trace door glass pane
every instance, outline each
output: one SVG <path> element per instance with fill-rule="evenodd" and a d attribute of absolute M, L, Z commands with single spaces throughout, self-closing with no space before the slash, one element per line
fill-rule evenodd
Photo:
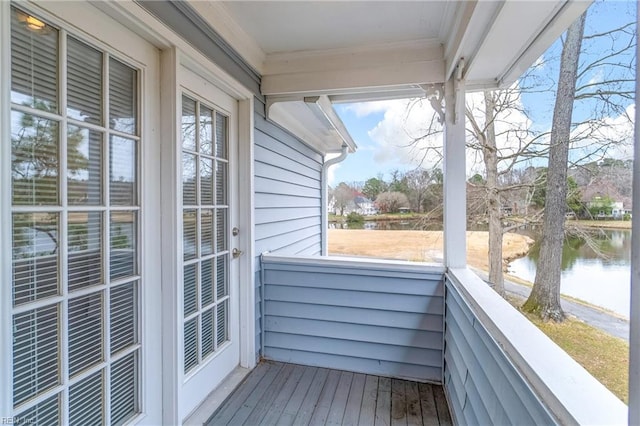
<path fill-rule="evenodd" d="M 184 210 L 183 215 L 183 252 L 184 260 L 188 260 L 196 257 L 197 251 L 197 210 Z"/>
<path fill-rule="evenodd" d="M 227 164 L 220 161 L 216 161 L 216 186 L 215 190 L 216 194 L 216 203 L 219 205 L 227 205 Z"/>
<path fill-rule="evenodd" d="M 228 295 L 228 288 L 227 265 L 227 261 L 228 255 L 223 255 L 217 258 L 217 264 L 216 271 L 217 275 L 216 288 L 216 296 L 218 300 Z"/>
<path fill-rule="evenodd" d="M 13 367 L 14 405 L 21 404 L 35 395 L 58 385 L 61 381 L 60 372 L 60 349 L 59 345 L 60 339 L 58 323 L 60 319 L 58 305 L 50 306 L 14 315 L 13 324 Z"/>
<path fill-rule="evenodd" d="M 111 417 L 112 425 L 117 426 L 124 424 L 130 419 L 139 411 L 137 402 L 138 398 L 137 359 L 137 353 L 134 352 L 115 362 L 114 363 L 111 372 L 112 377 L 111 396 Z"/>
<path fill-rule="evenodd" d="M 14 205 L 59 205 L 58 181 L 59 171 L 59 143 L 58 122 L 12 110 L 11 117 L 12 171 L 12 199 Z"/>
<path fill-rule="evenodd" d="M 59 294 L 59 229 L 58 225 L 59 217 L 58 213 L 14 213 L 12 223 L 13 289 L 14 305 L 19 305 Z"/>
<path fill-rule="evenodd" d="M 182 146 L 184 150 L 195 151 L 196 149 L 196 136 L 197 132 L 196 121 L 196 102 L 186 96 L 182 96 L 182 110 L 181 133 Z"/>
<path fill-rule="evenodd" d="M 98 425 L 102 424 L 103 412 L 104 409 L 103 404 L 103 372 L 99 371 L 71 386 L 69 392 L 69 424 L 74 425 Z"/>
<path fill-rule="evenodd" d="M 111 241 L 110 248 L 110 268 L 111 280 L 136 275 L 137 273 L 137 212 L 127 212 L 119 211 L 111 213 L 110 224 L 110 237 Z"/>
<path fill-rule="evenodd" d="M 102 205 L 103 149 L 102 151 L 103 136 L 100 132 L 69 125 L 67 140 L 67 169 L 68 203 L 72 205 L 88 205 L 95 206 Z"/>
<path fill-rule="evenodd" d="M 201 209 L 201 256 L 209 255 L 213 253 L 214 241 L 214 209 Z"/>
<path fill-rule="evenodd" d="M 68 285 L 70 291 L 78 290 L 86 287 L 103 284 L 103 250 L 102 243 L 103 227 L 102 212 L 69 212 L 67 233 L 69 242 L 68 245 Z"/>
<path fill-rule="evenodd" d="M 215 350 L 214 338 L 215 322 L 215 308 L 211 308 L 203 312 L 202 317 L 202 358 L 204 358 Z"/>
<path fill-rule="evenodd" d="M 213 116 L 212 118 L 213 111 L 210 109 L 200 104 L 200 129 L 199 133 L 200 149 L 201 154 L 209 155 L 213 155 Z"/>
<path fill-rule="evenodd" d="M 184 371 L 185 373 L 198 364 L 197 325 L 197 317 L 187 321 L 184 325 Z"/>
<path fill-rule="evenodd" d="M 197 168 L 196 164 L 197 158 L 195 154 L 183 153 L 182 181 L 183 193 L 183 204 L 186 206 L 195 206 L 197 203 L 197 185 L 196 178 Z"/>
<path fill-rule="evenodd" d="M 202 158 L 200 166 L 200 184 L 201 204 L 206 205 L 214 205 L 213 180 L 214 179 L 213 172 L 213 160 L 208 158 Z"/>
<path fill-rule="evenodd" d="M 227 209 L 216 209 L 216 248 L 217 252 L 221 252 L 227 250 L 227 234 L 226 236 L 227 228 Z"/>
<path fill-rule="evenodd" d="M 69 36 L 67 43 L 67 115 L 72 118 L 98 125 L 102 123 L 102 76 L 103 66 L 102 61 L 103 53 Z"/>
<path fill-rule="evenodd" d="M 216 113 L 216 153 L 216 157 L 224 159 L 228 159 L 227 154 L 227 138 L 228 134 L 227 123 L 227 119 L 228 118 L 217 112 Z"/>
<path fill-rule="evenodd" d="M 216 343 L 218 347 L 228 340 L 228 331 L 227 327 L 228 321 L 227 322 L 228 314 L 228 304 L 229 300 L 227 299 L 217 305 L 216 333 Z"/>
<path fill-rule="evenodd" d="M 111 289 L 110 308 L 111 333 L 110 337 L 111 353 L 114 354 L 135 344 L 138 342 L 137 321 L 137 282 L 130 282 Z"/>
<path fill-rule="evenodd" d="M 209 259 L 201 262 L 201 303 L 203 307 L 205 307 L 210 304 L 214 301 L 214 291 L 213 293 L 214 285 L 215 259 Z"/>
<path fill-rule="evenodd" d="M 98 292 L 90 295 L 73 299 L 69 301 L 69 370 L 72 377 L 76 374 L 83 371 L 88 368 L 103 360 L 103 311 L 102 292 Z"/>
<path fill-rule="evenodd" d="M 11 12 L 11 102 L 50 112 L 57 112 L 58 94 L 58 30 L 38 18 L 20 10 L 12 7 Z"/>
<path fill-rule="evenodd" d="M 198 308 L 197 303 L 197 277 L 196 272 L 197 264 L 184 265 L 184 316 L 188 316 L 195 312 Z"/>
<path fill-rule="evenodd" d="M 112 205 L 129 206 L 135 206 L 137 203 L 137 144 L 135 140 L 127 139 L 116 136 L 111 136 L 110 141 L 110 201 Z"/>
<path fill-rule="evenodd" d="M 56 394 L 46 399 L 20 414 L 20 423 L 28 425 L 48 425 L 61 424 L 60 417 L 60 394 Z"/>
<path fill-rule="evenodd" d="M 133 134 L 137 133 L 137 71 L 117 60 L 110 58 L 109 63 L 109 124 L 110 128 L 126 133 Z"/>

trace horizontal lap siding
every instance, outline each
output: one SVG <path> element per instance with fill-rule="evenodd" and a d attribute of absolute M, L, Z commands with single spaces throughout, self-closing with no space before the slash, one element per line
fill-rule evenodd
<path fill-rule="evenodd" d="M 446 304 L 445 351 L 444 349 L 445 365 L 444 375 L 445 389 L 449 396 L 450 409 L 460 424 L 554 424 L 554 420 L 526 382 L 518 373 L 506 355 L 472 313 L 471 309 L 454 287 L 447 283 Z"/>
<path fill-rule="evenodd" d="M 265 252 L 299 255 L 319 255 L 321 250 L 321 173 L 323 160 L 322 156 L 286 131 L 265 119 L 264 105 L 256 99 L 254 121 L 254 192 L 255 212 L 255 251 L 258 255 Z M 256 261 L 256 349 L 260 349 L 262 344 L 260 340 L 262 323 L 261 314 L 260 262 Z"/>
<path fill-rule="evenodd" d="M 283 264 L 270 259 L 263 264 L 265 284 L 265 341 L 264 354 L 267 359 L 394 377 L 408 378 L 439 383 L 442 378 L 444 293 L 441 273 L 424 273 L 380 268 L 375 270 L 309 263 Z"/>

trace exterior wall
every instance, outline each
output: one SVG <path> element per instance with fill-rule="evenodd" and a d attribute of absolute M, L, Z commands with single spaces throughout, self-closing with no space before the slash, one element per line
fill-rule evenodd
<path fill-rule="evenodd" d="M 255 223 L 255 255 L 268 252 L 291 255 L 317 255 L 321 253 L 322 214 L 321 189 L 322 156 L 281 128 L 266 120 L 264 116 L 264 105 L 256 98 L 255 105 L 254 153 Z M 256 348 L 261 348 L 261 315 L 260 262 L 256 260 Z"/>
<path fill-rule="evenodd" d="M 525 381 L 519 374 L 503 352 L 473 314 L 469 306 L 455 288 L 451 288 L 451 282 L 446 279 L 446 302 L 445 361 L 444 380 L 451 412 L 460 424 L 555 424 L 554 420 Z"/>
<path fill-rule="evenodd" d="M 443 267 L 406 263 L 333 258 L 290 258 L 266 255 L 262 260 L 265 291 L 264 346 L 264 357 L 268 359 L 394 377 L 441 383 L 442 368 L 444 292 L 443 285 Z"/>

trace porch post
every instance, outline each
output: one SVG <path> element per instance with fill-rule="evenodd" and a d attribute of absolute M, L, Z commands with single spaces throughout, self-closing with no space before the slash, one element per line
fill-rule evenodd
<path fill-rule="evenodd" d="M 640 78 L 637 72 L 638 67 L 636 63 L 636 92 L 634 156 L 633 171 L 633 186 L 632 231 L 630 280 L 630 308 L 629 383 L 629 425 L 635 425 L 640 424 L 640 129 L 637 124 L 640 119 L 640 113 L 637 100 L 640 99 Z M 640 46 L 636 44 L 636 55 L 640 54 Z M 640 20 L 640 10 L 637 10 L 637 21 Z M 640 36 L 637 35 L 637 41 L 640 41 Z"/>
<path fill-rule="evenodd" d="M 466 267 L 466 174 L 465 131 L 465 93 L 464 80 L 459 78 L 459 74 L 457 71 L 445 84 L 444 162 L 444 264 L 450 268 Z"/>

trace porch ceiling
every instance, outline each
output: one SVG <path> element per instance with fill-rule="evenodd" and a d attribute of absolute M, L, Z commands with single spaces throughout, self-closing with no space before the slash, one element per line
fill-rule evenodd
<path fill-rule="evenodd" d="M 589 5 L 589 0 L 509 1 L 361 1 L 347 2 L 325 1 L 268 1 L 251 1 L 193 2 L 192 6 L 262 75 L 262 93 L 266 95 L 330 95 L 332 100 L 343 101 L 423 95 L 420 85 L 442 82 L 449 78 L 460 58 L 465 58 L 464 76 L 469 88 L 496 87 L 512 83 Z"/>

